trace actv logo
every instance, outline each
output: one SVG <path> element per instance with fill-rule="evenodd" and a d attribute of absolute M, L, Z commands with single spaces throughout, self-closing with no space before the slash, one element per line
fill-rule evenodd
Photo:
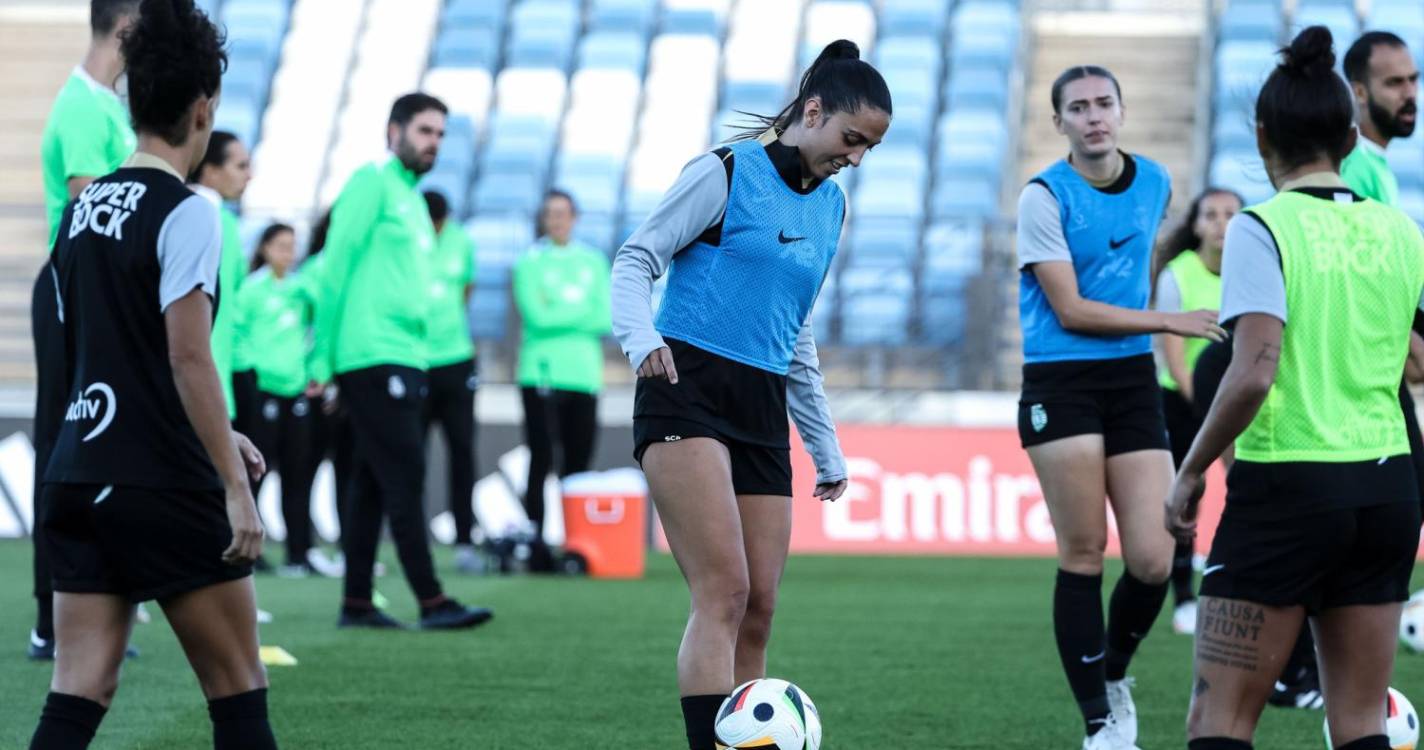
<path fill-rule="evenodd" d="M 68 406 L 65 418 L 68 423 L 98 419 L 98 423 L 81 441 L 88 442 L 103 433 L 111 424 L 115 416 L 117 408 L 115 393 L 106 383 L 98 382 L 88 386 L 77 399 Z"/>

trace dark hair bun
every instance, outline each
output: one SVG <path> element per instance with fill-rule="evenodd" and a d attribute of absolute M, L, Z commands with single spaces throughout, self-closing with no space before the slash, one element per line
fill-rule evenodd
<path fill-rule="evenodd" d="M 844 39 L 839 39 L 828 44 L 817 58 L 817 62 L 828 60 L 860 60 L 860 48 L 852 41 Z"/>
<path fill-rule="evenodd" d="M 1332 74 L 1336 59 L 1333 49 L 1333 36 L 1327 27 L 1317 25 L 1309 27 L 1300 32 L 1282 52 L 1283 58 L 1280 67 L 1287 72 L 1297 75 L 1313 77 Z"/>

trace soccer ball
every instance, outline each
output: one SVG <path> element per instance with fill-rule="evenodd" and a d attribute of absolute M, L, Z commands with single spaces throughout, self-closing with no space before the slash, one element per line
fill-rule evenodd
<path fill-rule="evenodd" d="M 1394 688 L 1389 688 L 1387 702 L 1386 732 L 1392 750 L 1415 750 L 1420 738 L 1420 722 L 1417 712 L 1405 696 Z M 1324 727 L 1326 750 L 1332 750 L 1328 719 Z"/>
<path fill-rule="evenodd" d="M 1399 632 L 1401 642 L 1410 650 L 1416 652 L 1424 652 L 1424 598 L 1418 598 L 1417 594 L 1403 608 Z"/>
<path fill-rule="evenodd" d="M 788 681 L 777 679 L 759 679 L 737 687 L 723 703 L 717 715 L 715 731 L 719 747 L 735 750 L 751 748 L 762 750 L 819 750 L 822 731 L 818 711 L 809 697 L 799 688 Z"/>

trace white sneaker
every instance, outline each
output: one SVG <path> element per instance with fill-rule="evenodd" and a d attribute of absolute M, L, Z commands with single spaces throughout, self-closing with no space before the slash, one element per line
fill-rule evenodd
<path fill-rule="evenodd" d="M 1194 635 L 1197 618 L 1197 601 L 1193 599 L 1180 604 L 1174 609 L 1172 624 L 1174 632 L 1179 634 Z"/>
<path fill-rule="evenodd" d="M 344 578 L 345 570 L 344 559 L 339 556 L 333 557 L 328 555 L 322 550 L 318 548 L 308 549 L 307 562 L 311 569 L 321 576 L 329 578 Z"/>
<path fill-rule="evenodd" d="M 483 552 L 472 545 L 456 545 L 454 559 L 456 569 L 461 573 L 469 575 L 482 575 L 488 572 L 490 566 Z"/>
<path fill-rule="evenodd" d="M 1130 690 L 1136 682 L 1132 677 L 1126 677 L 1121 680 L 1106 682 L 1108 700 L 1112 714 L 1110 724 L 1115 724 L 1117 732 L 1127 746 L 1134 746 L 1138 735 L 1138 727 L 1137 714 Z"/>
<path fill-rule="evenodd" d="M 1127 739 L 1123 734 L 1121 725 L 1114 716 L 1110 714 L 1103 728 L 1093 735 L 1085 738 L 1081 750 L 1140 750 L 1133 741 Z"/>

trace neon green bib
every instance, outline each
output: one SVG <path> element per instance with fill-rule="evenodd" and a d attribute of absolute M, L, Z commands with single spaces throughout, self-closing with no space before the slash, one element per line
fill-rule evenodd
<path fill-rule="evenodd" d="M 1269 463 L 1300 461 L 1342 463 L 1408 454 L 1409 447 L 1397 394 L 1409 343 L 1409 332 L 1424 284 L 1424 241 L 1417 226 L 1401 212 L 1374 201 L 1343 203 L 1288 191 L 1248 210 L 1264 221 L 1276 239 L 1281 255 L 1289 320 L 1284 329 L 1277 378 L 1257 416 L 1236 442 L 1238 459 Z"/>
<path fill-rule="evenodd" d="M 1184 251 L 1168 263 L 1166 268 L 1172 271 L 1181 295 L 1181 310 L 1188 311 L 1203 309 L 1214 310 L 1219 309 L 1221 302 L 1221 277 L 1207 268 L 1196 251 Z M 1196 361 L 1209 342 L 1202 338 L 1184 338 L 1184 357 L 1188 373 L 1194 370 Z M 1171 390 L 1181 390 L 1167 367 L 1163 366 L 1159 372 L 1159 383 L 1165 388 Z"/>

